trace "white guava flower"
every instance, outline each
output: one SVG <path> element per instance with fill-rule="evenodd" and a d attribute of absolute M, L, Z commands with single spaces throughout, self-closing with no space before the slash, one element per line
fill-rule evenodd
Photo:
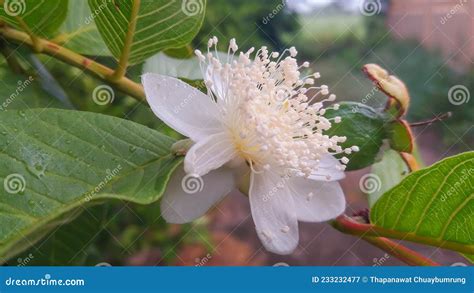
<path fill-rule="evenodd" d="M 295 58 L 297 52 L 293 47 L 280 54 L 276 52 L 269 53 L 265 46 L 253 54 L 254 48 L 237 54 L 237 44 L 233 38 L 230 43 L 226 60 L 217 58 L 217 38 L 209 39 L 207 55 L 196 50 L 207 89 L 207 95 L 176 78 L 149 73 L 143 75 L 142 79 L 148 103 L 155 114 L 169 126 L 191 139 L 194 143 L 185 156 L 184 165 L 173 174 L 161 202 L 161 214 L 169 223 L 186 223 L 198 218 L 230 192 L 238 187 L 243 178 L 251 177 L 248 192 L 253 218 L 258 235 L 267 250 L 280 254 L 290 254 L 298 244 L 298 221 L 315 222 L 327 221 L 340 215 L 345 210 L 345 197 L 337 180 L 343 179 L 347 158 L 336 159 L 332 155 L 357 151 L 357 147 L 342 149 L 338 144 L 345 141 L 345 137 L 330 136 L 323 134 L 333 123 L 338 123 L 340 118 L 326 119 L 323 102 L 334 101 L 335 95 L 329 94 L 327 86 L 313 86 L 318 73 L 305 77 L 300 77 L 300 69 L 309 66 L 308 61 L 299 66 Z M 182 180 L 189 175 L 202 181 L 199 189 L 192 193 L 183 184 Z"/>

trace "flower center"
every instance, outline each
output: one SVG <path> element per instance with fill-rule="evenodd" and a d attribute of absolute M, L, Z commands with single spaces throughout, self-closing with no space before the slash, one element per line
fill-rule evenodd
<path fill-rule="evenodd" d="M 293 47 L 284 51 L 281 55 L 277 52 L 269 52 L 265 46 L 259 49 L 252 58 L 253 48 L 236 56 L 237 47 L 235 40 L 231 40 L 226 61 L 219 59 L 217 51 L 213 54 L 209 50 L 205 57 L 199 50 L 195 53 L 200 59 L 209 95 L 219 106 L 222 122 L 229 130 L 236 149 L 255 171 L 271 168 L 286 173 L 290 170 L 295 171 L 303 176 L 308 176 L 317 169 L 321 158 L 328 154 L 350 153 L 358 150 L 357 146 L 343 150 L 339 144 L 345 141 L 346 137 L 330 136 L 324 134 L 333 124 L 341 122 L 339 117 L 328 119 L 324 117 L 326 110 L 323 103 L 335 101 L 335 95 L 329 93 L 327 85 L 315 86 L 315 79 L 319 78 L 319 72 L 301 78 L 300 69 L 309 67 L 308 61 L 299 66 L 294 57 L 298 54 Z M 217 38 L 213 37 L 208 44 L 208 48 L 216 48 Z M 341 163 L 346 164 L 349 160 L 343 156 Z M 330 108 L 337 109 L 339 105 L 335 104 Z"/>

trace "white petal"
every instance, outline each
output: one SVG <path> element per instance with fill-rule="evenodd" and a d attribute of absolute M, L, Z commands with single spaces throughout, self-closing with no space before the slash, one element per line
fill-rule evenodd
<path fill-rule="evenodd" d="M 235 179 L 232 170 L 228 168 L 221 168 L 210 173 L 202 177 L 194 177 L 187 175 L 181 165 L 173 174 L 169 182 L 160 204 L 161 210 L 161 214 L 167 222 L 180 224 L 190 222 L 204 215 L 211 207 L 217 203 L 233 189 L 235 188 Z"/>
<path fill-rule="evenodd" d="M 235 158 L 237 154 L 237 152 L 229 135 L 228 132 L 221 132 L 221 133 L 210 135 L 200 140 L 190 148 L 185 157 L 184 168 L 188 174 L 195 174 L 201 176 L 206 174 L 210 171 L 218 168 Z"/>
<path fill-rule="evenodd" d="M 309 222 L 321 222 L 336 218 L 345 211 L 345 199 L 344 194 L 338 182 L 317 181 L 300 177 L 288 179 L 290 188 L 292 192 L 296 209 L 297 220 Z"/>
<path fill-rule="evenodd" d="M 223 99 L 226 93 L 226 91 L 225 93 L 226 88 L 224 84 L 223 78 L 219 73 L 215 71 L 214 67 L 212 65 L 208 65 L 206 73 L 206 80 L 208 80 L 212 81 L 211 89 L 216 96 L 217 97 L 221 99 Z"/>
<path fill-rule="evenodd" d="M 157 74 L 147 73 L 142 76 L 142 82 L 144 87 L 147 100 L 151 108 L 156 115 L 169 126 L 184 135 L 196 141 L 210 134 L 218 132 L 222 127 L 219 121 L 217 104 L 208 96 L 191 86 L 178 79 Z"/>
<path fill-rule="evenodd" d="M 344 172 L 337 167 L 341 167 L 342 165 L 337 159 L 330 155 L 326 155 L 321 158 L 319 164 L 318 169 L 313 171 L 309 178 L 320 181 L 335 181 L 343 179 L 345 176 Z"/>
<path fill-rule="evenodd" d="M 249 194 L 252 214 L 258 235 L 263 244 L 267 250 L 279 254 L 290 254 L 297 246 L 299 237 L 298 232 L 298 225 L 292 196 L 288 187 L 285 183 L 285 180 L 275 173 L 268 171 L 258 174 L 252 173 Z"/>

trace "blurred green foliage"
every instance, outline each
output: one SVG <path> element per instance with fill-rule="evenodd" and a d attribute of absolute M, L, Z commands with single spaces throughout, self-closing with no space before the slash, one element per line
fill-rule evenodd
<path fill-rule="evenodd" d="M 206 15 L 203 26 L 193 42 L 193 45 L 198 48 L 205 49 L 209 38 L 215 35 L 220 39 L 221 48 L 226 50 L 228 43 L 231 38 L 236 38 L 238 44 L 241 48 L 260 47 L 264 45 L 277 50 L 281 50 L 287 46 L 281 36 L 285 33 L 295 33 L 300 27 L 297 15 L 287 9 L 287 3 L 283 0 L 248 1 L 234 0 L 221 1 L 213 0 L 209 0 L 206 11 Z"/>

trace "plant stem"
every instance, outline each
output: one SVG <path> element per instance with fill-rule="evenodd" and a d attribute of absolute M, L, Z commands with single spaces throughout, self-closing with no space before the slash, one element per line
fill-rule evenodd
<path fill-rule="evenodd" d="M 361 223 L 354 220 L 346 215 L 342 215 L 332 222 L 333 227 L 342 232 L 348 234 L 361 236 L 362 239 L 376 246 L 406 263 L 410 265 L 438 266 L 439 264 L 400 244 L 398 244 L 384 237 L 379 237 L 384 235 L 380 235 L 373 231 L 371 231 L 374 226 L 373 225 Z"/>
<path fill-rule="evenodd" d="M 138 14 L 140 6 L 140 0 L 132 0 L 132 6 L 130 19 L 127 31 L 124 42 L 124 46 L 119 60 L 118 66 L 111 77 L 111 80 L 116 80 L 121 78 L 125 75 L 131 49 L 132 44 L 137 22 Z"/>
<path fill-rule="evenodd" d="M 38 45 L 39 49 L 38 53 L 49 55 L 71 65 L 82 69 L 107 82 L 114 86 L 119 90 L 141 101 L 144 100 L 145 96 L 144 90 L 141 84 L 135 82 L 125 77 L 124 76 L 118 79 L 112 79 L 111 77 L 115 71 L 91 59 L 76 53 L 57 44 L 41 38 L 37 38 Z M 32 48 L 36 47 L 28 34 L 6 26 L 0 26 L 0 36 L 14 43 L 27 45 Z"/>
<path fill-rule="evenodd" d="M 467 245 L 450 241 L 445 241 L 441 239 L 427 237 L 414 234 L 415 233 L 397 231 L 384 228 L 370 224 L 365 224 L 354 221 L 346 215 L 341 215 L 333 222 L 333 226 L 337 229 L 345 233 L 362 236 L 366 236 L 385 237 L 395 239 L 405 240 L 428 245 L 457 251 L 463 253 L 470 254 L 474 254 L 474 245 Z"/>
<path fill-rule="evenodd" d="M 400 244 L 386 238 L 382 237 L 377 237 L 369 236 L 367 237 L 363 237 L 362 239 L 383 250 L 395 257 L 401 260 L 409 265 L 416 266 L 439 266 L 441 265 L 424 256 Z"/>
<path fill-rule="evenodd" d="M 33 32 L 22 18 L 18 16 L 15 17 L 18 22 L 20 26 L 30 37 L 33 45 L 32 46 L 33 50 L 37 53 L 39 53 L 41 50 L 41 44 L 38 40 L 38 38 Z"/>
<path fill-rule="evenodd" d="M 450 111 L 439 116 L 437 116 L 429 120 L 420 122 L 412 123 L 410 125 L 411 127 L 426 126 L 436 122 L 442 121 L 451 117 L 452 115 L 452 113 Z"/>

